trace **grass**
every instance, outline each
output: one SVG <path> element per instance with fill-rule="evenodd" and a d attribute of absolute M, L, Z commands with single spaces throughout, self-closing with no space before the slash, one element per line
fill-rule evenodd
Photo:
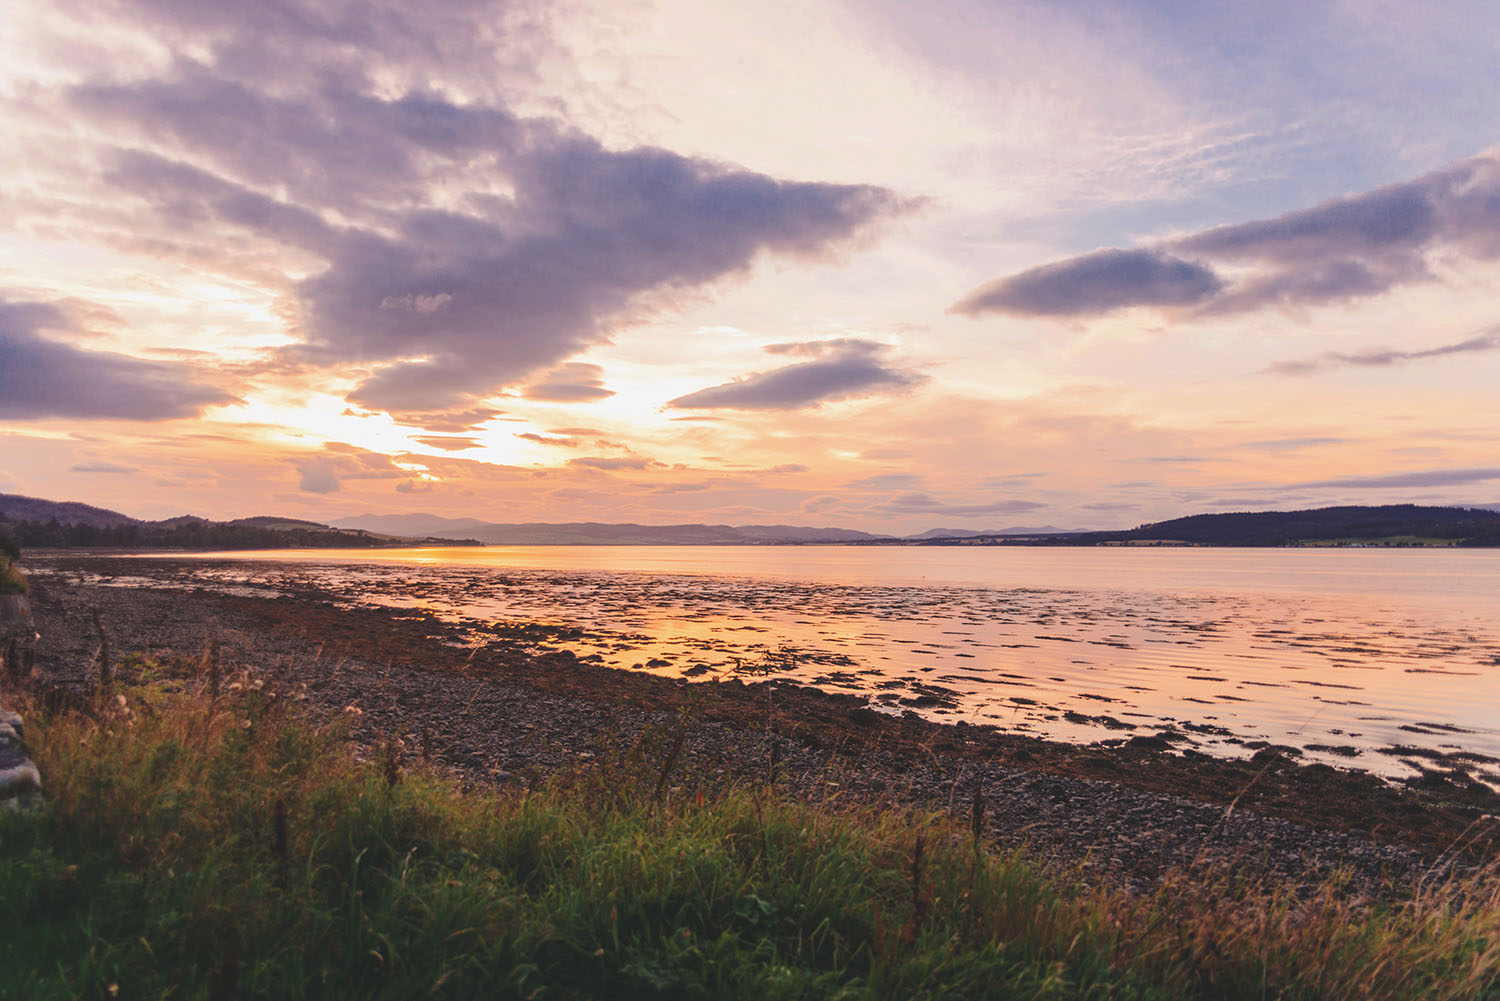
<path fill-rule="evenodd" d="M 12 564 L 11 558 L 4 552 L 0 552 L 0 596 L 15 594 L 26 594 L 29 590 L 28 582 Z"/>
<path fill-rule="evenodd" d="M 338 726 L 316 730 L 288 715 L 285 699 L 242 677 L 214 700 L 179 678 L 105 691 L 87 712 L 60 713 L 26 705 L 28 746 L 48 785 L 45 806 L 30 817 L 0 813 L 0 998 L 91 998 L 825 998 L 1500 998 L 1500 885 L 1491 875 L 1395 904 L 1350 899 L 1335 881 L 1308 898 L 1219 877 L 1169 880 L 1154 896 L 1138 897 L 1043 871 L 1018 854 L 993 854 L 962 824 L 937 816 L 822 810 L 757 787 L 705 788 L 676 766 L 674 733 L 655 733 L 530 792 L 470 791 L 405 759 L 393 745 L 357 762 Z"/>

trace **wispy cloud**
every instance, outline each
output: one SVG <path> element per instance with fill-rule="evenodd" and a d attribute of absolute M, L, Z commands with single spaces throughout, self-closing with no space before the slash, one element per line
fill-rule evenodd
<path fill-rule="evenodd" d="M 475 438 L 460 436 L 422 436 L 414 439 L 423 444 L 446 451 L 461 451 L 480 447 L 481 443 Z"/>
<path fill-rule="evenodd" d="M 1294 451 L 1310 448 L 1316 448 L 1349 443 L 1352 439 L 1340 437 L 1327 437 L 1306 436 L 1302 437 L 1291 437 L 1244 442 L 1239 447 L 1261 451 L 1279 452 L 1284 451 Z"/>
<path fill-rule="evenodd" d="M 299 474 L 299 488 L 302 492 L 320 494 L 337 492 L 344 480 L 395 479 L 410 477 L 411 472 L 398 467 L 390 456 L 362 449 L 342 443 L 329 443 L 320 453 L 296 457 L 292 462 Z"/>
<path fill-rule="evenodd" d="M 1353 353 L 1327 352 L 1312 358 L 1274 363 L 1262 371 L 1266 373 L 1293 376 L 1304 376 L 1331 369 L 1349 367 L 1393 367 L 1417 361 L 1462 354 L 1500 350 L 1500 328 L 1493 329 L 1465 340 L 1429 349 L 1406 351 L 1387 349 L 1372 349 Z"/>
<path fill-rule="evenodd" d="M 73 465 L 67 468 L 69 472 L 82 473 L 115 474 L 128 474 L 138 472 L 137 468 L 108 462 L 90 462 Z"/>
<path fill-rule="evenodd" d="M 814 360 L 792 364 L 694 392 L 670 401 L 668 407 L 683 409 L 791 410 L 880 393 L 910 389 L 923 383 L 926 377 L 886 361 L 890 346 L 869 340 L 844 338 L 826 341 L 799 342 L 767 346 L 767 352 L 810 357 Z"/>
<path fill-rule="evenodd" d="M 152 421 L 193 416 L 209 405 L 232 403 L 235 398 L 229 393 L 203 384 L 202 373 L 185 365 L 143 360 L 117 353 L 79 348 L 50 338 L 48 334 L 78 337 L 80 332 L 66 310 L 55 304 L 35 302 L 7 302 L 0 298 L 0 418 L 31 420 L 50 418 L 92 418 Z"/>
<path fill-rule="evenodd" d="M 662 465 L 654 460 L 640 456 L 617 456 L 615 457 L 582 457 L 570 460 L 569 465 L 575 467 L 580 467 L 604 471 L 643 470 Z"/>
<path fill-rule="evenodd" d="M 908 492 L 894 496 L 889 500 L 872 506 L 871 510 L 884 515 L 927 515 L 957 517 L 977 517 L 995 515 L 1024 513 L 1042 509 L 1048 506 L 1042 503 L 1015 499 L 973 504 L 947 502 L 927 493 L 917 492 Z"/>
<path fill-rule="evenodd" d="M 953 312 L 976 316 L 990 311 L 1031 316 L 1071 316 L 1100 314 L 1128 306 L 1188 306 L 1205 301 L 1223 290 L 1225 282 L 1206 266 L 1158 251 L 1108 249 L 1034 268 L 982 286 L 951 308 Z"/>
<path fill-rule="evenodd" d="M 539 444 L 563 447 L 578 447 L 579 443 L 577 439 L 572 437 L 544 435 L 532 432 L 514 434 L 517 438 L 530 441 Z"/>
<path fill-rule="evenodd" d="M 598 365 L 574 362 L 558 366 L 536 381 L 523 388 L 521 395 L 528 399 L 550 402 L 576 403 L 596 401 L 614 396 L 614 391 L 606 387 L 603 380 L 603 369 Z"/>
<path fill-rule="evenodd" d="M 1292 486 L 1300 488 L 1333 488 L 1372 489 L 1450 486 L 1491 481 L 1500 479 L 1500 468 L 1470 468 L 1458 469 L 1432 470 L 1395 474 L 1347 477 L 1298 483 Z"/>

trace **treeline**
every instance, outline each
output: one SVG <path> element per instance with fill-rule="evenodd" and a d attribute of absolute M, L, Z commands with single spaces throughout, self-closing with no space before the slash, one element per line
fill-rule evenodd
<path fill-rule="evenodd" d="M 295 527 L 265 528 L 242 524 L 194 520 L 175 520 L 171 523 L 136 523 L 105 527 L 82 524 L 63 524 L 54 519 L 44 522 L 25 520 L 7 521 L 0 515 L 0 537 L 9 538 L 13 546 L 21 548 L 96 548 L 248 549 L 299 548 L 371 548 L 410 545 L 412 541 L 379 536 L 360 530 L 342 531 Z M 448 545 L 465 544 L 454 540 L 418 540 Z"/>
<path fill-rule="evenodd" d="M 1153 540 L 1167 540 L 1209 545 L 1251 547 L 1284 546 L 1310 542 L 1363 541 L 1412 539 L 1448 541 L 1463 547 L 1500 547 L 1500 512 L 1478 509 L 1405 505 L 1351 506 L 1287 512 L 1254 512 L 1196 515 L 1142 526 L 1128 531 L 1085 533 L 1058 540 L 1053 544 L 1082 545 Z"/>

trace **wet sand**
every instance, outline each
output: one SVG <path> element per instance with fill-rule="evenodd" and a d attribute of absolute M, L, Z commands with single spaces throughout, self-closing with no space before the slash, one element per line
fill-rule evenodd
<path fill-rule="evenodd" d="M 555 623 L 507 623 L 485 635 L 428 611 L 350 604 L 339 594 L 308 588 L 278 596 L 152 586 L 136 561 L 77 554 L 30 561 L 39 631 L 38 666 L 48 685 L 85 692 L 97 643 L 90 615 L 98 609 L 116 650 L 133 651 L 185 677 L 195 671 L 210 636 L 217 638 L 224 664 L 288 686 L 310 717 L 353 716 L 358 741 L 396 732 L 413 760 L 422 756 L 469 782 L 532 783 L 558 769 L 606 759 L 647 732 L 684 728 L 686 747 L 681 782 L 768 781 L 813 801 L 934 807 L 966 815 L 978 790 L 986 801 L 989 834 L 1000 845 L 1026 844 L 1053 861 L 1111 870 L 1142 887 L 1176 865 L 1226 865 L 1300 881 L 1349 866 L 1372 884 L 1440 877 L 1456 859 L 1471 865 L 1500 855 L 1500 797 L 1446 762 L 1403 784 L 1262 748 L 1252 759 L 1219 759 L 1192 749 L 1191 733 L 1168 727 L 1133 733 L 1120 744 L 1079 746 L 985 725 L 874 711 L 864 697 L 749 676 L 704 685 L 646 672 L 618 670 L 565 649 L 581 630 Z"/>

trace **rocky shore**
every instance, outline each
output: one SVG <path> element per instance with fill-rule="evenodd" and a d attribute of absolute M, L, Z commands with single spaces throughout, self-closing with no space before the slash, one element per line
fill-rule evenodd
<path fill-rule="evenodd" d="M 1491 862 L 1500 852 L 1500 798 L 1482 787 L 1441 779 L 1420 787 L 1397 787 L 1365 774 L 1294 762 L 1268 748 L 1247 761 L 1225 761 L 1175 749 L 1171 733 L 1140 737 L 1121 747 L 1071 746 L 972 725 L 951 725 L 873 712 L 859 700 L 777 682 L 698 684 L 599 667 L 555 650 L 544 652 L 511 623 L 479 644 L 427 614 L 347 606 L 315 593 L 270 598 L 153 586 L 140 565 L 105 558 L 72 554 L 28 564 L 37 629 L 35 684 L 62 700 L 85 697 L 96 680 L 102 638 L 125 673 L 156 670 L 175 679 L 194 676 L 212 659 L 226 681 L 275 686 L 313 720 L 348 719 L 357 748 L 396 738 L 406 759 L 429 761 L 468 783 L 534 783 L 565 767 L 598 767 L 632 747 L 650 746 L 674 761 L 667 780 L 681 793 L 716 782 L 765 782 L 813 802 L 946 810 L 968 818 L 979 804 L 988 838 L 1001 847 L 1026 847 L 1037 857 L 1142 890 L 1171 872 L 1194 869 L 1307 886 L 1339 870 L 1361 889 L 1406 888 Z"/>

